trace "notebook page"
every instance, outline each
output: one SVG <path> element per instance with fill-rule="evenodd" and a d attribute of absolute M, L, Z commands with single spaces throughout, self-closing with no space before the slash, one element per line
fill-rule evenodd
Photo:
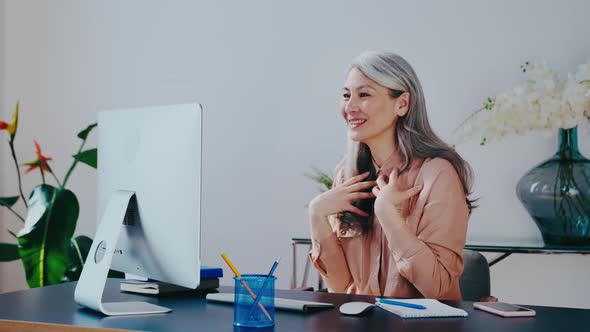
<path fill-rule="evenodd" d="M 418 318 L 441 317 L 468 317 L 467 311 L 449 306 L 433 299 L 395 299 L 395 301 L 417 304 L 425 306 L 428 309 L 417 309 L 400 306 L 378 302 L 374 303 L 379 307 L 395 314 L 403 318 Z"/>

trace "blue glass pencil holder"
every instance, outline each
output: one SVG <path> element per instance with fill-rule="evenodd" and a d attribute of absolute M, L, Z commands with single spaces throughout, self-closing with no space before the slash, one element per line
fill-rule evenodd
<path fill-rule="evenodd" d="M 240 278 L 234 277 L 235 282 L 234 301 L 234 325 L 241 327 L 269 327 L 274 326 L 275 290 L 275 276 L 269 278 L 265 275 L 251 274 L 244 274 Z M 255 301 L 256 297 L 260 297 L 257 304 Z"/>

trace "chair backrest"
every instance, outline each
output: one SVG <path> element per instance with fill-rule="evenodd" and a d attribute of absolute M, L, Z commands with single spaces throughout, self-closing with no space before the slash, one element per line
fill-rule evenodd
<path fill-rule="evenodd" d="M 460 279 L 460 287 L 463 300 L 468 301 L 479 301 L 483 297 L 490 296 L 490 274 L 488 262 L 483 255 L 476 251 L 465 249 L 462 252 L 464 260 L 464 271 Z"/>

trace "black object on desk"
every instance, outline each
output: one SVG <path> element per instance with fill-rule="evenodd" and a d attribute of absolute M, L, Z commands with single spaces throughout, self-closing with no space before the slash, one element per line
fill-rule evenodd
<path fill-rule="evenodd" d="M 233 327 L 233 305 L 207 303 L 204 295 L 189 294 L 162 298 L 123 293 L 119 292 L 119 280 L 109 279 L 106 286 L 104 296 L 105 300 L 141 300 L 172 308 L 172 313 L 162 314 L 115 317 L 106 317 L 78 306 L 73 299 L 75 283 L 69 283 L 22 291 L 0 294 L 0 319 L 29 321 L 149 331 L 220 331 L 241 330 Z M 590 325 L 590 310 L 563 308 L 527 306 L 537 311 L 537 317 L 529 318 L 507 319 L 474 309 L 472 302 L 444 302 L 450 305 L 464 309 L 469 313 L 469 318 L 452 318 L 409 320 L 404 320 L 384 310 L 374 310 L 366 316 L 358 317 L 342 316 L 337 309 L 321 311 L 310 314 L 303 314 L 287 312 L 275 312 L 276 324 L 273 331 L 437 331 L 478 331 L 482 332 L 493 331 L 586 331 Z M 284 290 L 276 290 L 277 297 L 335 303 L 336 309 L 344 302 L 355 301 L 373 301 L 375 297 L 367 296 Z M 232 292 L 233 287 L 221 287 L 219 291 Z"/>

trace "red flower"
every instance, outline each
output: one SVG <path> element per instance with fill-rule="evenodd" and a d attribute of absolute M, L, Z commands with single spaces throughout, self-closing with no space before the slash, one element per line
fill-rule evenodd
<path fill-rule="evenodd" d="M 3 130 L 7 128 L 8 127 L 8 123 L 4 122 L 5 121 L 0 121 L 0 130 Z"/>
<path fill-rule="evenodd" d="M 43 156 L 42 151 L 40 145 L 36 142 L 38 141 L 34 140 L 35 148 L 37 156 L 37 159 L 25 163 L 23 164 L 29 166 L 29 167 L 24 173 L 26 174 L 35 169 L 40 168 L 42 173 L 45 171 L 51 172 L 51 170 L 47 162 L 48 161 L 53 159 L 50 157 Z"/>

